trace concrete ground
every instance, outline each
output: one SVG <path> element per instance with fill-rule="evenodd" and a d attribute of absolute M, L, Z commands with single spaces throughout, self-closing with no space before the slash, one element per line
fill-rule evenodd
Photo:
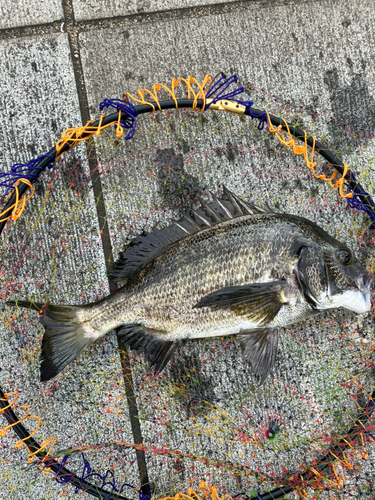
<path fill-rule="evenodd" d="M 374 25 L 375 7 L 372 0 L 259 0 L 218 2 L 214 0 L 60 0 L 0 1 L 1 130 L 0 171 L 8 171 L 15 162 L 25 163 L 52 148 L 64 130 L 97 118 L 99 102 L 160 83 L 169 84 L 173 77 L 216 75 L 219 71 L 237 75 L 256 105 L 299 121 L 342 154 L 371 194 L 375 128 Z M 334 394 L 358 373 L 366 396 L 372 392 L 373 380 L 363 369 L 363 359 L 368 359 L 373 335 L 371 320 L 340 312 L 298 330 L 297 338 L 282 337 L 274 378 L 262 388 L 257 387 L 233 340 L 217 340 L 186 345 L 162 378 L 153 377 L 141 359 L 131 355 L 121 367 L 115 332 L 96 345 L 53 384 L 45 386 L 39 382 L 38 363 L 41 328 L 36 329 L 37 315 L 31 316 L 20 330 L 1 326 L 1 388 L 19 393 L 18 403 L 30 405 L 32 415 L 40 415 L 43 423 L 35 437 L 41 442 L 52 436 L 59 438 L 52 453 L 61 457 L 80 445 L 91 467 L 101 474 L 115 470 L 117 490 L 124 483 L 123 495 L 134 498 L 134 487 L 149 481 L 157 498 L 198 487 L 201 479 L 219 488 L 219 493 L 255 495 L 275 486 L 271 478 L 285 466 L 291 474 L 314 457 L 313 440 L 317 419 L 301 409 L 301 400 L 307 400 L 322 412 L 318 431 L 332 439 L 345 433 L 359 402 L 348 394 L 343 405 Z M 37 193 L 22 217 L 3 238 L 2 290 L 15 283 L 7 298 L 13 298 L 21 283 L 24 296 L 44 300 L 48 292 L 55 303 L 90 301 L 109 294 L 105 262 L 123 248 L 127 240 L 158 223 L 166 225 L 177 218 L 183 204 L 192 204 L 198 195 L 208 196 L 206 188 L 217 193 L 223 182 L 240 196 L 273 203 L 283 211 L 306 215 L 353 247 L 370 270 L 375 261 L 370 245 L 358 245 L 357 233 L 373 238 L 361 216 L 352 217 L 334 191 L 309 176 L 303 160 L 296 159 L 239 117 L 213 119 L 182 112 L 139 121 L 134 141 L 114 143 L 108 134 L 97 140 L 97 151 L 80 146 L 36 186 Z M 62 485 L 27 462 L 27 450 L 14 448 L 16 441 L 11 430 L 1 439 L 0 486 L 2 498 L 41 500 L 45 498 L 92 498 L 88 494 Z M 361 461 L 359 471 L 343 469 L 348 478 L 341 492 L 307 490 L 307 498 L 372 498 L 374 450 L 368 445 L 369 459 Z M 252 447 L 244 426 L 260 428 L 267 417 L 285 427 L 285 442 Z M 91 191 L 88 167 L 99 164 L 104 173 Z M 69 459 L 69 467 L 80 476 L 86 461 L 78 455 Z M 52 217 L 42 216 L 36 226 L 32 220 L 46 201 Z M 343 422 L 338 426 L 334 411 L 340 411 Z M 45 198 L 51 182 L 55 183 L 50 199 Z M 247 467 L 257 471 L 258 479 L 247 473 Z M 32 251 L 28 251 L 26 234 L 30 235 Z M 98 207 L 103 200 L 106 220 Z M 50 289 L 54 273 L 58 284 Z M 143 451 L 135 453 L 134 443 Z M 266 470 L 267 478 L 258 475 Z"/>

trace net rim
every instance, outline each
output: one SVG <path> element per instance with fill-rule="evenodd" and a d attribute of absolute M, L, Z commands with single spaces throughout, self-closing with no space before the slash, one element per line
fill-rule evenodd
<path fill-rule="evenodd" d="M 55 473 L 54 479 L 69 477 L 69 483 L 97 498 L 104 498 L 108 500 L 131 500 L 126 497 L 118 494 L 114 491 L 110 492 L 79 477 L 64 467 L 64 458 L 61 464 L 52 457 L 48 457 L 46 452 L 42 451 L 40 446 L 23 425 L 8 402 L 6 395 L 0 385 L 0 413 L 3 414 L 15 433 L 38 459 Z M 375 205 L 370 196 L 363 196 L 364 190 L 353 174 L 352 170 L 346 168 L 339 156 L 328 149 L 324 148 L 322 144 L 311 136 L 306 136 L 305 132 L 297 126 L 290 124 L 281 118 L 267 113 L 268 118 L 272 125 L 290 132 L 297 139 L 305 141 L 310 147 L 314 145 L 317 152 L 335 169 L 343 175 L 349 187 L 356 192 L 364 205 L 375 215 Z M 159 109 L 147 104 L 134 106 L 137 114 L 153 113 L 161 110 L 192 108 L 197 111 L 204 111 L 204 99 L 177 99 L 158 101 Z M 51 163 L 51 158 L 54 162 L 61 154 L 69 151 L 73 143 L 68 141 L 58 152 L 55 146 L 42 156 L 30 172 L 34 177 L 33 182 L 36 182 Z M 259 493 L 247 500 L 271 500 L 283 497 L 295 490 L 298 485 L 294 487 L 281 485 L 272 490 L 263 493 Z M 348 444 L 341 448 L 337 445 L 329 450 L 319 462 L 326 462 L 314 465 L 315 470 L 322 472 L 338 460 L 329 458 L 331 453 L 341 454 L 347 450 Z M 106 126 L 118 123 L 121 111 L 117 111 L 92 122 L 91 127 Z M 372 412 L 360 411 L 354 424 L 347 433 L 346 437 L 358 432 L 358 422 L 365 423 L 370 419 Z M 264 119 L 264 112 L 254 107 L 247 106 L 243 114 L 251 118 Z M 294 475 L 302 483 L 312 477 L 308 467 L 306 472 Z M 141 485 L 139 493 L 140 498 L 150 498 L 150 493 L 147 487 Z M 14 204 L 16 197 L 15 191 L 9 197 L 4 207 L 5 211 Z M 28 185 L 22 184 L 19 189 L 20 197 L 29 189 Z M 375 406 L 372 402 L 375 397 L 375 389 L 368 400 L 367 405 Z M 1 235 L 8 221 L 1 221 L 0 226 L 0 235 Z M 83 140 L 89 139 L 93 134 L 82 135 Z"/>

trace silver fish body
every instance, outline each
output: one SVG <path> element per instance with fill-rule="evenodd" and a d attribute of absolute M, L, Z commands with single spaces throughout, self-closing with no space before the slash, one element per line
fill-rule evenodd
<path fill-rule="evenodd" d="M 258 327 L 264 319 L 254 311 L 252 306 L 240 305 L 235 309 L 214 309 L 210 307 L 194 307 L 206 296 L 225 287 L 234 287 L 254 283 L 268 283 L 285 279 L 287 285 L 283 290 L 284 305 L 273 319 L 267 323 L 269 327 L 283 327 L 302 320 L 315 311 L 306 300 L 300 288 L 294 271 L 298 258 L 293 252 L 294 239 L 301 234 L 297 227 L 281 217 L 270 214 L 257 214 L 230 220 L 192 235 L 182 240 L 144 269 L 129 286 L 125 286 L 101 303 L 93 305 L 92 309 L 82 309 L 80 320 L 87 322 L 88 327 L 96 338 L 121 325 L 137 323 L 155 332 L 156 336 L 170 340 L 219 336 L 236 334 L 240 331 Z"/>
<path fill-rule="evenodd" d="M 244 202 L 225 189 L 223 199 L 217 200 L 195 212 L 191 211 L 182 219 L 169 228 L 139 237 L 123 252 L 112 273 L 112 278 L 120 284 L 125 283 L 118 291 L 98 302 L 82 306 L 49 306 L 42 321 L 46 329 L 42 347 L 42 380 L 47 380 L 57 374 L 89 344 L 113 329 L 121 327 L 119 333 L 127 344 L 138 352 L 144 352 L 147 360 L 159 370 L 163 369 L 181 342 L 186 339 L 231 335 L 237 334 L 245 356 L 261 383 L 266 379 L 275 361 L 277 349 L 278 328 L 298 323 L 322 310 L 340 307 L 345 307 L 358 313 L 366 313 L 370 308 L 370 287 L 372 280 L 367 270 L 360 266 L 350 250 L 315 224 L 303 218 L 262 209 Z"/>

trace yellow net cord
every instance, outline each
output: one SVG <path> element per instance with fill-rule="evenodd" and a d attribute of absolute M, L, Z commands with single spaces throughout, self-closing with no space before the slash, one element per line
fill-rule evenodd
<path fill-rule="evenodd" d="M 4 222 L 10 219 L 14 221 L 17 220 L 22 213 L 25 207 L 26 202 L 34 195 L 34 189 L 31 183 L 28 179 L 21 178 L 16 181 L 14 185 L 14 190 L 16 197 L 15 203 L 1 213 L 0 214 L 0 222 Z M 31 193 L 28 195 L 24 194 L 20 199 L 18 185 L 21 183 L 25 184 L 31 189 Z M 5 199 L 8 200 L 12 193 Z"/>
<path fill-rule="evenodd" d="M 17 407 L 19 409 L 26 409 L 26 414 L 13 423 L 8 425 L 0 430 L 0 438 L 4 437 L 11 428 L 21 422 L 27 419 L 33 419 L 37 420 L 37 425 L 33 432 L 27 437 L 16 442 L 15 447 L 17 450 L 21 448 L 21 446 L 25 446 L 29 454 L 28 462 L 32 463 L 36 454 L 41 451 L 45 450 L 49 445 L 49 448 L 45 456 L 41 461 L 43 463 L 49 455 L 57 440 L 56 436 L 43 442 L 37 450 L 32 451 L 25 442 L 35 434 L 41 425 L 41 419 L 39 416 L 29 415 L 30 410 L 27 405 L 22 405 Z M 14 396 L 14 400 L 6 406 L 0 409 L 0 414 L 5 413 L 9 409 L 15 409 L 15 404 L 19 396 L 18 392 L 11 392 L 4 395 L 6 397 L 0 400 L 8 403 L 8 396 Z M 39 469 L 44 473 L 48 474 L 51 470 L 50 466 L 44 469 L 39 464 Z"/>
<path fill-rule="evenodd" d="M 287 130 L 288 139 L 285 138 L 282 126 L 274 127 L 272 123 L 269 115 L 267 111 L 268 125 L 268 129 L 270 133 L 274 134 L 281 143 L 285 146 L 292 149 L 296 155 L 303 155 L 307 166 L 312 172 L 315 178 L 328 182 L 333 189 L 339 189 L 339 193 L 342 198 L 353 198 L 353 193 L 344 194 L 343 189 L 346 175 L 350 168 L 344 163 L 344 170 L 341 178 L 335 179 L 337 174 L 339 173 L 337 169 L 335 169 L 331 177 L 327 177 L 323 174 L 318 174 L 314 171 L 317 164 L 314 160 L 315 146 L 315 138 L 312 136 L 313 144 L 311 151 L 311 157 L 309 158 L 308 153 L 307 134 L 305 130 L 303 130 L 304 134 L 304 145 L 296 145 L 297 138 L 293 137 L 290 131 L 289 126 L 285 119 L 281 118 Z"/>
<path fill-rule="evenodd" d="M 193 489 L 189 488 L 187 494 L 181 493 L 177 493 L 172 497 L 169 496 L 160 498 L 159 500 L 223 500 L 227 499 L 229 500 L 233 500 L 233 497 L 225 493 L 221 498 L 217 492 L 217 488 L 214 484 L 211 488 L 203 480 L 199 485 L 199 486 L 203 494 L 203 497 L 198 495 Z"/>
<path fill-rule="evenodd" d="M 206 103 L 206 95 L 210 87 L 206 88 L 207 84 L 212 81 L 207 73 L 201 84 L 196 78 L 189 75 L 187 79 L 183 78 L 173 78 L 169 89 L 165 84 L 153 84 L 152 91 L 147 89 L 137 90 L 138 98 L 127 92 L 124 96 L 125 101 L 130 99 L 139 104 L 146 104 L 152 108 L 152 113 L 156 110 L 155 105 L 161 111 L 158 94 L 162 89 L 167 92 L 175 103 L 176 110 L 178 105 L 175 90 L 181 82 L 187 86 L 187 99 L 194 98 L 192 109 L 196 111 L 204 111 Z M 288 123 L 282 118 L 288 137 L 285 138 L 282 126 L 274 127 L 267 111 L 268 129 L 285 146 L 292 149 L 296 155 L 303 155 L 307 166 L 316 178 L 328 182 L 333 189 L 338 189 L 341 197 L 346 198 L 353 198 L 353 193 L 344 194 L 343 189 L 346 175 L 350 168 L 344 163 L 344 170 L 342 175 L 339 179 L 335 178 L 339 172 L 336 168 L 330 178 L 322 174 L 316 174 L 315 169 L 317 164 L 314 160 L 315 144 L 315 138 L 312 137 L 313 142 L 310 159 L 308 155 L 307 134 L 304 130 L 304 145 L 296 145 L 297 139 L 292 137 Z M 65 153 L 64 148 L 68 145 L 68 150 L 73 149 L 79 142 L 86 141 L 94 135 L 99 136 L 102 131 L 113 124 L 102 125 L 105 114 L 101 114 L 98 126 L 92 126 L 93 120 L 88 121 L 84 126 L 66 129 L 62 134 L 61 138 L 55 145 L 57 154 L 55 162 Z M 23 178 L 17 180 L 14 186 L 16 197 L 15 203 L 0 214 L 0 223 L 9 219 L 16 220 L 22 213 L 26 203 L 34 194 L 34 190 L 29 180 Z M 24 182 L 31 190 L 31 194 L 19 197 L 18 184 Z M 116 137 L 121 137 L 124 129 L 121 125 L 121 111 L 119 109 L 116 128 Z M 145 99 L 145 93 L 151 97 L 155 104 Z M 203 104 L 199 109 L 197 105 L 198 100 L 203 100 Z"/>
<path fill-rule="evenodd" d="M 195 78 L 190 76 L 186 79 L 182 78 L 177 79 L 173 78 L 170 89 L 163 84 L 153 84 L 153 92 L 147 89 L 137 90 L 139 98 L 134 97 L 129 93 L 125 93 L 125 101 L 129 98 L 140 104 L 147 104 L 152 108 L 152 112 L 156 111 L 155 104 L 160 111 L 161 109 L 158 96 L 158 92 L 163 88 L 170 95 L 175 104 L 177 110 L 178 104 L 175 95 L 175 90 L 181 82 L 185 83 L 187 90 L 187 99 L 194 98 L 192 109 L 195 110 L 204 111 L 206 102 L 205 95 L 208 89 L 204 88 L 211 79 L 208 73 L 201 84 Z M 88 121 L 84 126 L 66 129 L 62 134 L 61 138 L 55 145 L 57 154 L 56 161 L 67 151 L 62 151 L 64 147 L 68 144 L 70 149 L 75 148 L 78 143 L 89 139 L 94 135 L 99 136 L 100 132 L 113 124 L 101 125 L 105 115 L 101 114 L 98 126 L 92 126 L 93 120 Z M 116 128 L 116 137 L 121 137 L 123 133 L 123 128 L 121 125 L 121 109 L 119 111 Z M 145 100 L 144 95 L 145 93 L 149 94 L 154 101 L 155 105 L 150 102 Z M 197 107 L 197 101 L 203 99 L 203 106 L 200 108 Z M 194 90 L 193 85 L 197 86 L 199 90 Z"/>
<path fill-rule="evenodd" d="M 89 139 L 94 135 L 99 136 L 102 131 L 112 125 L 113 123 L 102 125 L 102 121 L 105 116 L 103 113 L 100 117 L 98 126 L 94 127 L 92 126 L 93 120 L 89 120 L 84 126 L 73 128 L 66 129 L 62 134 L 61 139 L 56 143 L 55 147 L 58 154 L 55 161 L 57 161 L 61 156 L 67 152 L 61 150 L 69 143 L 69 149 L 75 148 L 79 142 L 85 141 Z M 119 111 L 119 115 L 117 121 L 116 136 L 121 137 L 123 129 L 120 124 L 121 118 L 121 111 Z"/>
<path fill-rule="evenodd" d="M 168 93 L 175 104 L 177 110 L 178 104 L 175 94 L 175 90 L 181 82 L 185 84 L 187 88 L 187 99 L 193 98 L 192 110 L 204 112 L 206 101 L 206 94 L 210 87 L 206 88 L 207 84 L 211 82 L 211 78 L 207 73 L 201 84 L 196 78 L 189 75 L 187 79 L 183 78 L 173 78 L 171 84 L 170 88 L 163 84 L 153 84 L 152 91 L 146 88 L 137 90 L 138 98 L 127 92 L 123 95 L 123 100 L 126 101 L 130 99 L 136 103 L 150 106 L 153 112 L 158 108 L 161 112 L 161 108 L 158 94 L 162 89 Z M 304 135 L 304 145 L 296 145 L 297 138 L 292 137 L 288 123 L 282 118 L 284 124 L 287 131 L 287 138 L 285 138 L 282 126 L 274 127 L 271 122 L 269 114 L 267 111 L 268 125 L 268 129 L 270 133 L 274 134 L 281 143 L 285 146 L 292 149 L 296 155 L 303 155 L 307 166 L 312 172 L 314 177 L 330 183 L 331 188 L 339 190 L 339 193 L 342 198 L 353 198 L 353 193 L 343 193 L 345 177 L 350 168 L 344 163 L 344 170 L 342 176 L 337 179 L 336 177 L 339 172 L 336 168 L 330 178 L 322 174 L 317 174 L 315 168 L 317 164 L 314 160 L 315 146 L 315 138 L 312 136 L 313 144 L 310 159 L 308 155 L 307 134 L 303 129 Z M 101 115 L 98 126 L 93 128 L 91 119 L 85 126 L 67 129 L 63 132 L 62 137 L 56 144 L 56 150 L 59 154 L 66 144 L 69 144 L 69 149 L 73 148 L 80 142 L 88 139 L 94 135 L 98 136 L 100 132 L 112 124 L 102 125 L 102 121 L 105 115 Z M 123 132 L 121 125 L 121 109 L 117 120 L 116 133 L 116 137 L 121 137 Z M 152 98 L 153 103 L 145 99 L 145 93 Z M 198 100 L 203 100 L 203 104 L 199 109 L 197 105 Z M 57 160 L 64 152 L 63 152 L 55 159 Z"/>
<path fill-rule="evenodd" d="M 189 75 L 187 79 L 184 78 L 172 79 L 170 90 L 167 86 L 160 84 L 153 84 L 153 92 L 145 88 L 142 90 L 137 89 L 138 98 L 134 97 L 128 92 L 124 94 L 125 100 L 130 99 L 139 104 L 145 104 L 150 106 L 153 113 L 155 110 L 155 106 L 150 102 L 145 100 L 144 95 L 146 93 L 151 96 L 159 111 L 162 111 L 159 102 L 158 93 L 162 88 L 170 95 L 175 104 L 176 109 L 178 109 L 178 104 L 175 95 L 175 90 L 179 85 L 181 81 L 187 86 L 187 98 L 190 99 L 191 97 L 194 99 L 192 107 L 194 111 L 200 110 L 198 111 L 204 112 L 206 101 L 205 97 L 208 89 L 205 89 L 207 83 L 211 81 L 211 77 L 207 74 L 200 85 L 197 79 Z M 197 108 L 197 101 L 201 99 L 203 100 L 203 104 L 201 108 Z M 198 87 L 198 91 L 195 91 L 192 86 L 194 84 Z"/>

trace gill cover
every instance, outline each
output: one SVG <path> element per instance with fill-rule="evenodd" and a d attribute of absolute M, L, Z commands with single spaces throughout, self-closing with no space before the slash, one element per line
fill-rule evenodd
<path fill-rule="evenodd" d="M 320 309 L 319 305 L 323 303 L 328 294 L 328 271 L 324 261 L 322 253 L 319 247 L 314 245 L 315 246 L 304 246 L 300 249 L 296 275 L 301 289 L 305 297 L 306 301 L 310 303 L 315 308 Z"/>

